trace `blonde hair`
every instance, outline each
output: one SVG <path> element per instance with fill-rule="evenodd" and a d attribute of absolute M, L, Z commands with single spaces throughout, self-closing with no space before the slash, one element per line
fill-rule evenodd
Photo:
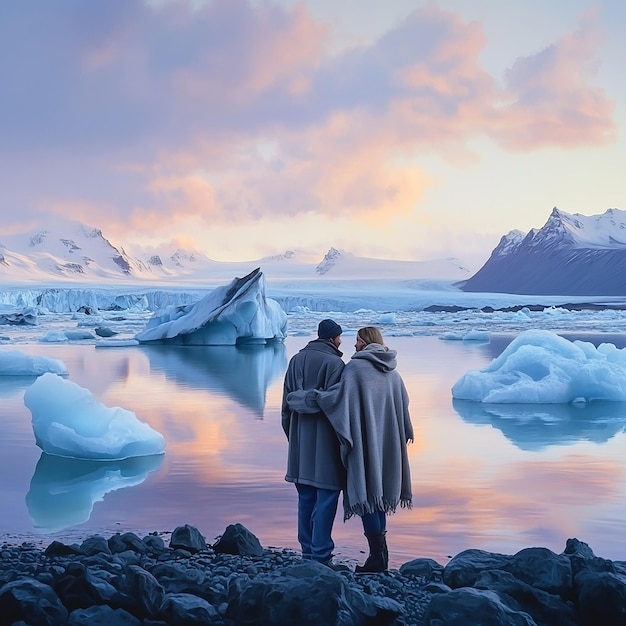
<path fill-rule="evenodd" d="M 377 327 L 369 326 L 361 328 L 357 332 L 357 336 L 367 345 L 374 343 L 384 345 L 384 340 L 381 331 Z"/>

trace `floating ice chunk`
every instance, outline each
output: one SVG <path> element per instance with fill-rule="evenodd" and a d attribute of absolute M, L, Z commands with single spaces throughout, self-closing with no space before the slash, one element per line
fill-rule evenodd
<path fill-rule="evenodd" d="M 465 341 L 486 342 L 490 342 L 491 334 L 489 331 L 474 330 L 464 333 L 446 332 L 439 336 L 440 340 L 453 341 Z"/>
<path fill-rule="evenodd" d="M 139 345 L 139 341 L 135 339 L 103 339 L 96 342 L 95 346 L 96 348 L 109 347 L 121 347 L 134 346 Z"/>
<path fill-rule="evenodd" d="M 452 396 L 457 399 L 488 403 L 564 403 L 601 400 L 621 402 L 626 401 L 626 349 L 618 349 L 615 345 L 607 343 L 595 347 L 592 343 L 580 341 L 571 342 L 550 331 L 540 330 L 528 330 L 517 336 L 501 354 L 484 369 L 466 373 L 452 386 Z"/>
<path fill-rule="evenodd" d="M 41 337 L 39 341 L 46 343 L 61 343 L 68 342 L 68 338 L 63 331 L 59 330 L 51 330 Z"/>
<path fill-rule="evenodd" d="M 381 324 L 395 324 L 396 322 L 396 314 L 393 312 L 387 312 L 389 313 L 384 313 L 379 316 L 378 323 Z"/>
<path fill-rule="evenodd" d="M 72 341 L 83 340 L 91 340 L 95 339 L 95 335 L 89 331 L 81 330 L 65 330 L 64 333 L 68 340 Z"/>
<path fill-rule="evenodd" d="M 164 453 L 165 441 L 162 435 L 143 422 L 139 421 L 134 413 L 119 407 L 107 407 L 97 401 L 89 391 L 72 382 L 48 373 L 41 376 L 24 394 L 24 404 L 31 410 L 33 431 L 37 445 L 46 453 L 65 457 L 98 460 L 111 460 Z"/>
<path fill-rule="evenodd" d="M 16 350 L 2 349 L 0 352 L 0 375 L 5 376 L 40 376 L 47 372 L 64 376 L 68 374 L 67 368 L 62 361 L 43 356 L 27 354 Z"/>
<path fill-rule="evenodd" d="M 263 273 L 258 268 L 243 278 L 235 278 L 229 285 L 218 287 L 196 303 L 180 307 L 172 306 L 157 312 L 149 321 L 144 331 L 135 336 L 140 343 L 154 342 L 184 345 L 230 345 L 263 343 L 285 340 L 287 327 L 287 317 L 277 301 L 265 297 L 265 279 Z"/>
<path fill-rule="evenodd" d="M 484 330 L 472 330 L 465 333 L 462 338 L 464 342 L 465 341 L 490 342 L 491 337 L 491 332 Z"/>

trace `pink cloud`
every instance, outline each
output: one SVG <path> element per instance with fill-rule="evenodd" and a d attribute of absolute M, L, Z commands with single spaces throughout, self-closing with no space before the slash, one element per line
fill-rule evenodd
<path fill-rule="evenodd" d="M 193 11 L 191 1 L 168 2 L 158 10 L 139 0 L 92 0 L 88 12 L 81 0 L 68 0 L 61 5 L 42 1 L 0 5 L 0 54 L 18 61 L 2 69 L 4 92 L 0 122 L 0 163 L 4 165 L 3 196 L 27 210 L 87 206 L 97 224 L 99 210 L 122 223 L 148 224 L 148 220 L 226 220 L 309 213 L 348 214 L 373 219 L 412 212 L 434 180 L 427 171 L 407 165 L 416 156 L 436 156 L 461 166 L 471 162 L 470 139 L 486 134 L 509 150 L 596 145 L 610 139 L 615 130 L 609 97 L 592 83 L 594 59 L 600 44 L 593 16 L 585 16 L 579 30 L 538 54 L 517 60 L 509 73 L 504 91 L 478 60 L 488 41 L 480 26 L 430 4 L 410 14 L 377 41 L 333 55 L 328 52 L 330 33 L 300 4 L 288 10 L 270 2 L 214 0 Z M 35 170 L 37 185 L 22 184 Z"/>
<path fill-rule="evenodd" d="M 510 150 L 530 150 L 548 146 L 558 146 L 566 148 L 604 144 L 616 138 L 616 125 L 613 119 L 614 106 L 605 91 L 591 82 L 597 70 L 597 52 L 601 44 L 595 12 L 590 12 L 584 17 L 578 30 L 534 55 L 519 58 L 508 72 L 504 96 L 510 103 L 502 108 L 494 137 Z"/>

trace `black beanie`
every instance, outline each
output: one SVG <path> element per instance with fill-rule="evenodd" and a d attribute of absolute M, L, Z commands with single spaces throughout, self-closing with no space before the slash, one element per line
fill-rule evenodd
<path fill-rule="evenodd" d="M 330 339 L 338 336 L 342 334 L 342 330 L 341 326 L 331 319 L 324 319 L 319 323 L 318 328 L 318 337 L 321 339 Z"/>

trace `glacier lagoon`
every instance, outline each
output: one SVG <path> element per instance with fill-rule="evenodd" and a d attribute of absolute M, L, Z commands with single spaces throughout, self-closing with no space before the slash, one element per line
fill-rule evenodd
<path fill-rule="evenodd" d="M 465 372 L 486 367 L 522 329 L 549 328 L 573 338 L 626 346 L 626 319 L 622 311 L 573 312 L 557 308 L 540 312 L 483 313 L 476 311 L 429 313 L 357 309 L 320 313 L 298 305 L 289 315 L 289 335 L 284 344 L 245 347 L 112 346 L 103 340 L 50 341 L 50 331 L 105 326 L 116 330 L 118 339 L 130 337 L 145 325 L 146 311 L 114 311 L 92 316 L 58 313 L 41 316 L 39 326 L 1 326 L 4 346 L 60 360 L 67 366 L 71 380 L 88 389 L 104 405 L 125 407 L 166 436 L 166 455 L 105 463 L 47 456 L 35 444 L 23 393 L 35 380 L 28 377 L 0 377 L 0 488 L 4 500 L 0 512 L 0 539 L 27 538 L 47 543 L 53 539 L 76 540 L 95 533 L 168 531 L 183 523 L 194 524 L 212 541 L 229 523 L 241 522 L 258 536 L 263 545 L 296 548 L 296 490 L 284 480 L 286 445 L 279 418 L 283 375 L 289 358 L 312 337 L 320 317 L 333 316 L 344 326 L 343 349 L 346 361 L 352 353 L 354 330 L 371 322 L 381 327 L 389 345 L 398 350 L 399 369 L 408 387 L 416 437 L 409 449 L 413 479 L 414 507 L 388 519 L 392 567 L 421 555 L 445 564 L 447 557 L 470 547 L 511 554 L 534 544 L 560 552 L 570 536 L 590 543 L 597 555 L 626 560 L 626 540 L 621 529 L 626 511 L 625 404 L 598 403 L 583 407 L 568 405 L 483 405 L 452 400 L 451 387 Z M 363 543 L 359 521 L 343 522 L 339 515 L 335 526 L 336 552 L 340 557 L 361 560 Z M 489 341 L 459 340 L 470 333 Z"/>

